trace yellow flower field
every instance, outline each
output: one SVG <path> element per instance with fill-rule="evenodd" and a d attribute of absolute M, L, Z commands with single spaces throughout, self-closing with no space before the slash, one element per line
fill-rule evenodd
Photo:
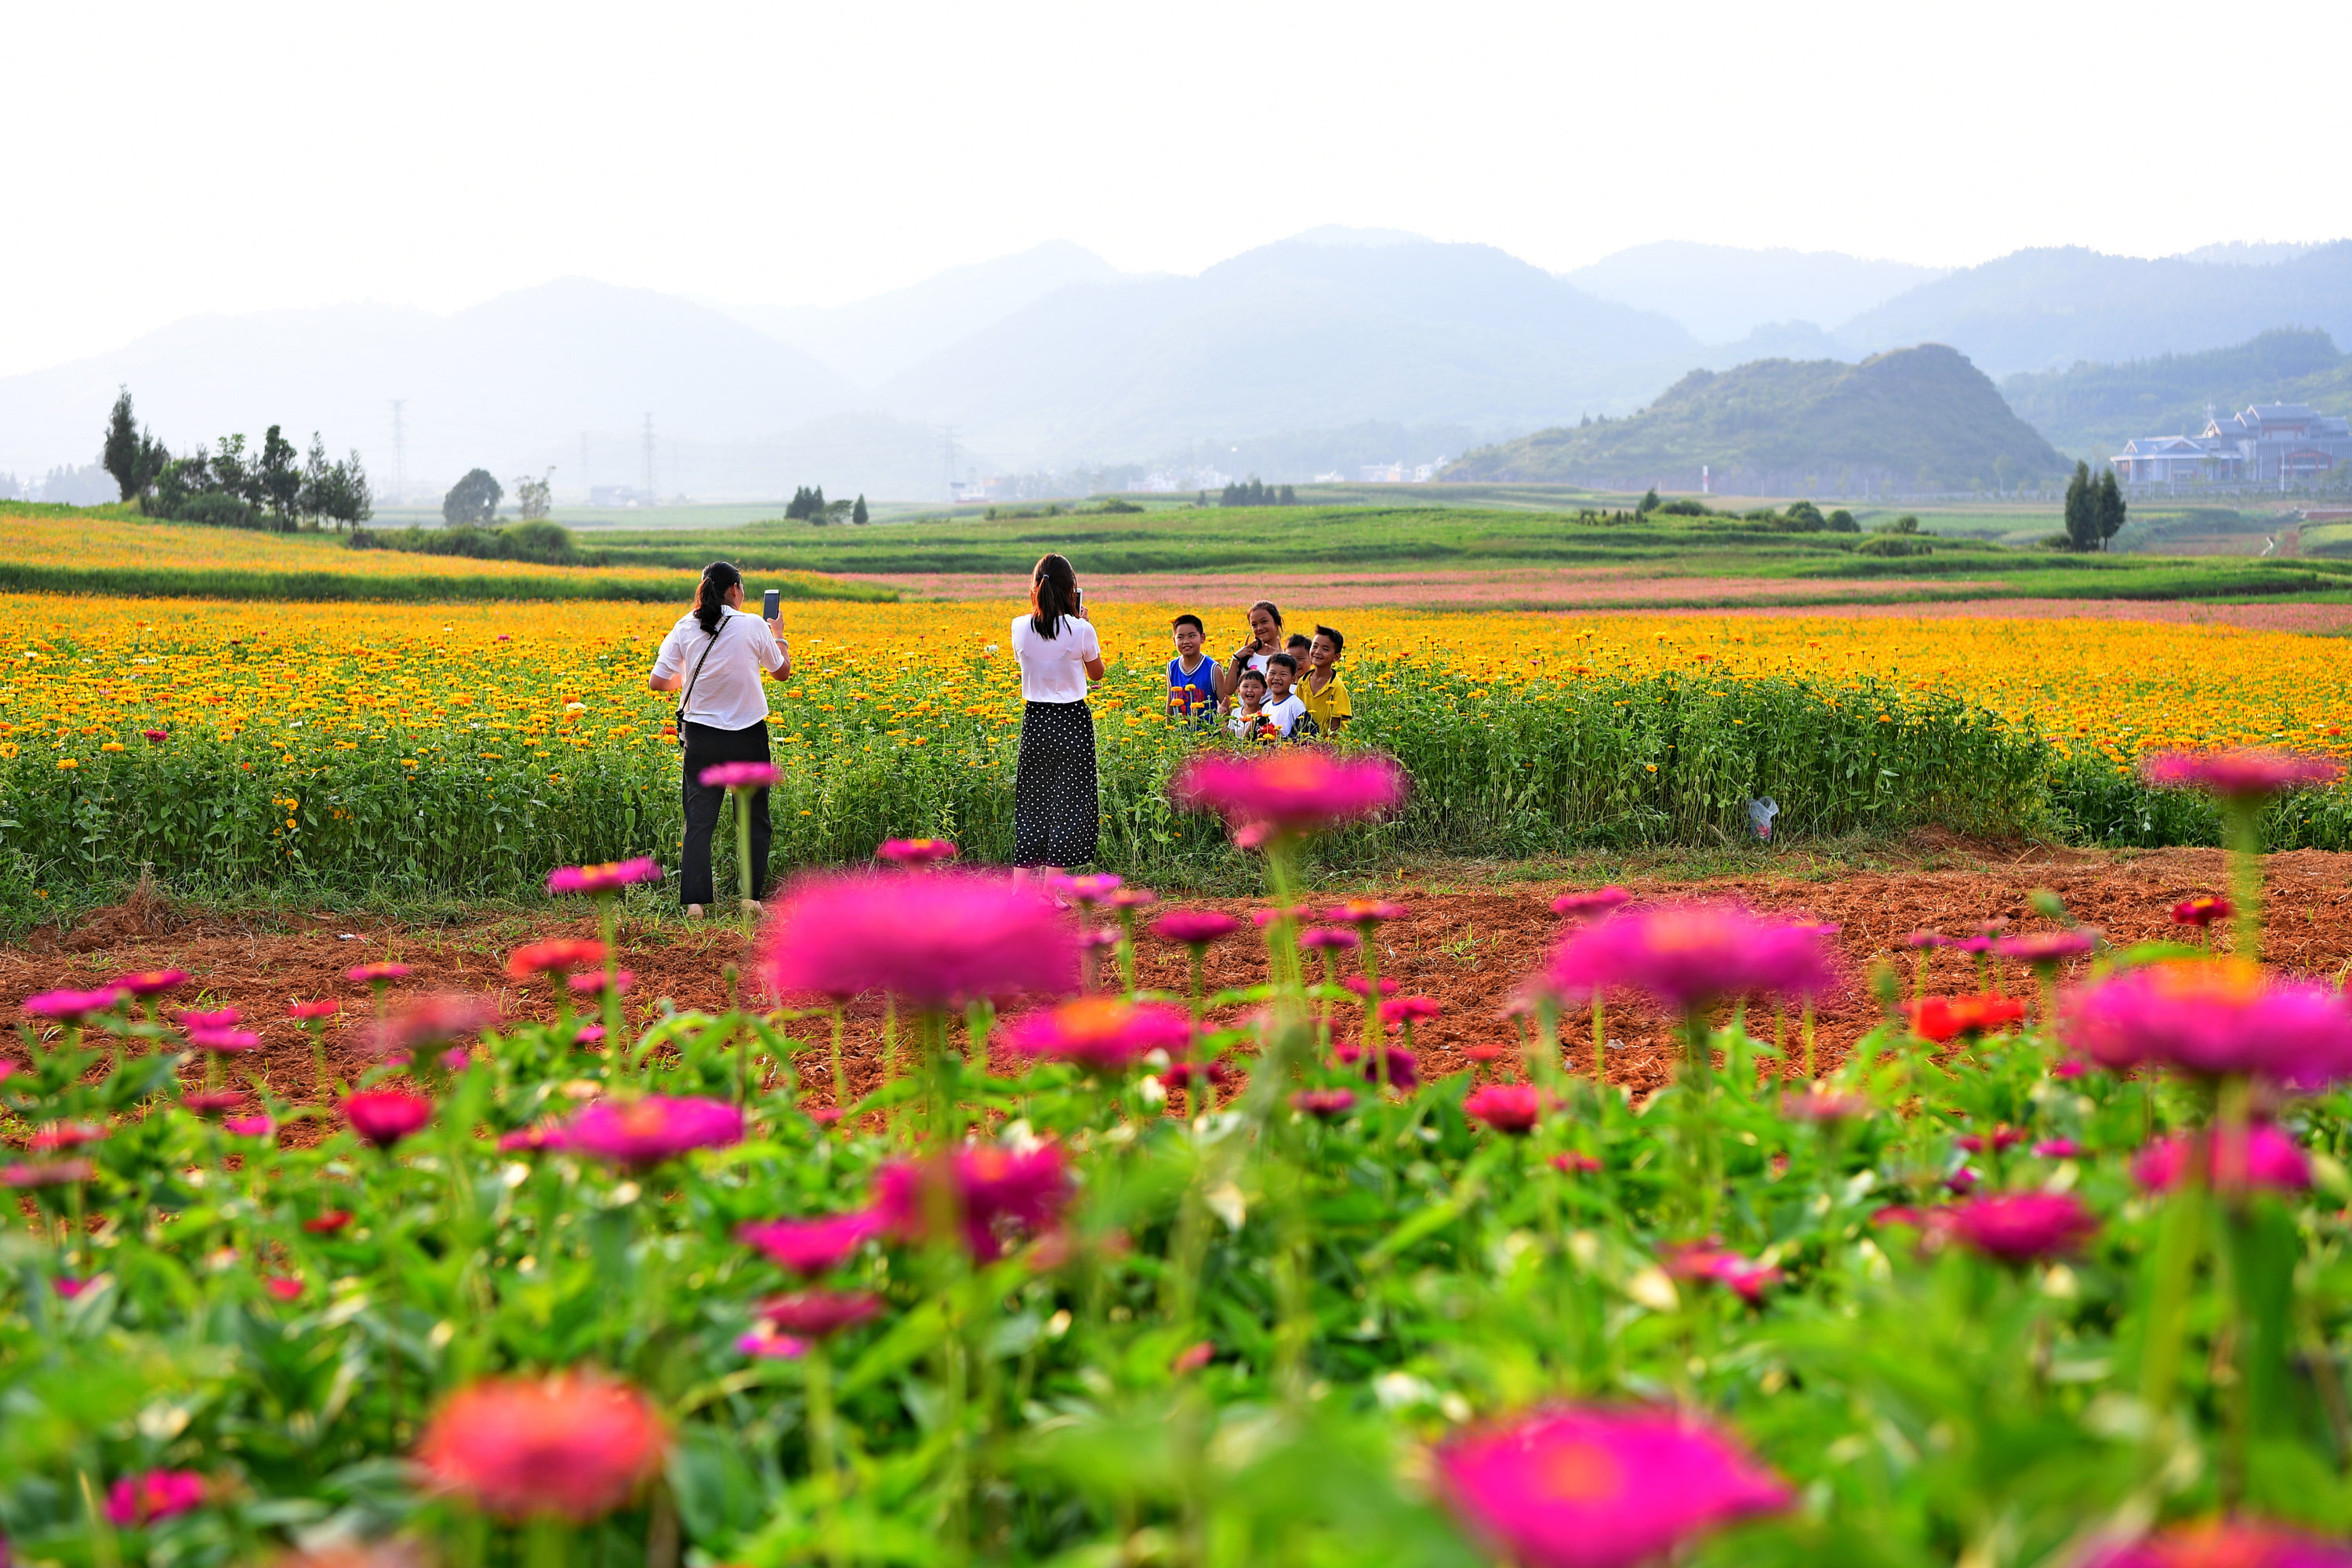
<path fill-rule="evenodd" d="M 55 564 L 92 562 L 172 571 L 213 572 L 324 573 L 342 577 L 391 578 L 417 576 L 518 578 L 611 575 L 610 569 L 560 566 L 347 548 L 336 534 L 284 534 L 90 515 L 49 517 L 7 514 L 0 530 L 0 564 Z"/>
<path fill-rule="evenodd" d="M 669 710 L 641 679 L 675 608 L 613 603 L 450 606 L 293 605 L 0 595 L 9 636 L 0 683 L 0 756 L 30 742 L 66 749 L 138 740 L 142 729 L 260 730 L 304 748 L 464 724 L 468 734 L 509 735 L 535 748 L 644 744 Z M 2097 745 L 2120 760 L 2154 746 L 2281 742 L 2342 752 L 2352 684 L 2339 640 L 2287 634 L 2105 620 L 1750 618 L 1686 615 L 1543 615 L 1360 611 L 1339 617 L 1367 696 L 1412 679 L 1413 666 L 1436 663 L 1501 686 L 1685 669 L 1841 679 L 1868 673 L 1908 689 L 1958 692 L 2064 743 Z M 1017 718 L 1017 679 L 1002 652 L 1013 605 L 786 605 L 801 679 L 776 690 L 780 731 L 817 735 L 849 711 L 887 716 L 904 742 L 920 743 L 934 719 Z M 1097 612 L 1109 658 L 1128 669 L 1101 698 L 1108 720 L 1156 723 L 1155 673 L 1167 656 L 1166 609 L 1120 605 Z M 1212 626 L 1211 650 L 1230 650 L 1243 633 L 1234 620 Z"/>

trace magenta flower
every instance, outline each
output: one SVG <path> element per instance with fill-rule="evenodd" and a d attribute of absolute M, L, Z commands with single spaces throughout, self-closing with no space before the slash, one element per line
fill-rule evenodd
<path fill-rule="evenodd" d="M 2175 1528 L 2122 1545 L 2095 1552 L 2083 1562 L 2083 1568 L 2352 1568 L 2352 1546 L 2255 1521 L 2226 1520 Z"/>
<path fill-rule="evenodd" d="M 1465 1097 L 1461 1109 L 1466 1117 L 1502 1133 L 1516 1135 L 1529 1132 L 1540 1118 L 1546 1106 L 1545 1097 L 1535 1086 L 1525 1084 L 1487 1084 L 1477 1089 Z"/>
<path fill-rule="evenodd" d="M 760 1317 L 779 1331 L 809 1340 L 820 1340 L 877 1316 L 885 1306 L 880 1297 L 865 1291 L 800 1291 L 771 1297 L 761 1301 L 755 1310 Z"/>
<path fill-rule="evenodd" d="M 261 1043 L 260 1036 L 251 1031 L 230 1028 L 214 1027 L 210 1028 L 190 1028 L 187 1033 L 188 1044 L 200 1050 L 223 1054 L 234 1054 L 248 1052 L 257 1048 Z"/>
<path fill-rule="evenodd" d="M 1384 1000 L 1378 1006 L 1378 1016 L 1381 1021 L 1392 1028 L 1406 1024 L 1415 1024 L 1432 1021 L 1441 1016 L 1444 1005 L 1438 999 L 1423 995 L 1411 995 Z"/>
<path fill-rule="evenodd" d="M 27 996 L 21 1006 L 26 1014 L 68 1025 L 79 1025 L 89 1016 L 112 1011 L 125 999 L 125 993 L 113 985 L 92 990 L 57 989 Z"/>
<path fill-rule="evenodd" d="M 1399 1047 L 1382 1046 L 1386 1055 L 1388 1082 L 1391 1088 L 1406 1092 L 1413 1090 L 1419 1083 L 1417 1063 L 1413 1053 Z M 1378 1082 L 1381 1067 L 1380 1059 L 1368 1055 L 1361 1045 L 1344 1042 L 1334 1048 L 1334 1058 L 1344 1067 L 1355 1067 L 1368 1082 Z"/>
<path fill-rule="evenodd" d="M 142 998 L 165 994 L 187 984 L 193 978 L 186 970 L 175 969 L 139 972 L 120 976 L 110 983 L 112 987 Z"/>
<path fill-rule="evenodd" d="M 1191 1022 L 1183 1011 L 1160 1003 L 1133 1004 L 1115 997 L 1086 996 L 1019 1019 L 1009 1033 L 1008 1043 L 1018 1053 L 1069 1060 L 1094 1073 L 1122 1072 L 1156 1049 L 1180 1054 L 1191 1044 Z"/>
<path fill-rule="evenodd" d="M 185 1513 L 204 1504 L 206 1489 L 204 1477 L 194 1472 L 158 1469 L 118 1479 L 110 1489 L 105 1512 L 110 1522 L 121 1528 L 135 1528 Z"/>
<path fill-rule="evenodd" d="M 1780 1104 L 1781 1113 L 1795 1119 L 1818 1123 L 1833 1123 L 1867 1117 L 1874 1108 L 1867 1098 L 1836 1091 L 1821 1083 L 1814 1083 L 1805 1092 L 1791 1096 L 1784 1095 Z"/>
<path fill-rule="evenodd" d="M 803 1356 L 809 1348 L 807 1342 L 776 1331 L 763 1323 L 735 1340 L 735 1348 L 739 1353 L 756 1359 L 770 1360 L 797 1360 Z"/>
<path fill-rule="evenodd" d="M 1363 975 L 1350 975 L 1342 979 L 1341 985 L 1360 998 L 1368 997 L 1372 990 Z M 1380 995 L 1384 998 L 1394 997 L 1402 987 L 1394 978 L 1385 976 L 1381 979 L 1378 988 Z"/>
<path fill-rule="evenodd" d="M 2140 772 L 2147 784 L 2158 788 L 2200 788 L 2228 800 L 2248 800 L 2333 783 L 2344 773 L 2343 764 L 2332 758 L 2262 749 L 2201 752 L 2170 751 L 2153 753 L 2141 759 Z"/>
<path fill-rule="evenodd" d="M 1111 893 L 1105 902 L 1115 910 L 1136 910 L 1150 907 L 1159 901 L 1159 895 L 1151 889 L 1140 888 L 1120 888 Z"/>
<path fill-rule="evenodd" d="M 1245 758 L 1213 752 L 1195 754 L 1171 781 L 1171 795 L 1181 810 L 1214 812 L 1236 833 L 1252 830 L 1251 837 L 1312 833 L 1391 809 L 1403 800 L 1408 784 L 1403 770 L 1389 758 L 1375 756 L 1339 757 L 1304 748 L 1290 748 L 1265 756 Z"/>
<path fill-rule="evenodd" d="M 1745 1517 L 1781 1510 L 1794 1500 L 1787 1488 L 1729 1437 L 1700 1420 L 1675 1411 L 1566 1405 L 1544 1409 L 1508 1425 L 1468 1433 L 1442 1445 L 1435 1456 L 1440 1491 L 1471 1531 L 1517 1568 L 1628 1568 L 1663 1559 L 1690 1538 Z"/>
<path fill-rule="evenodd" d="M 571 974 L 566 979 L 567 989 L 575 995 L 600 994 L 609 985 L 615 994 L 625 994 L 634 984 L 634 971 L 620 968 L 608 975 L 602 970 Z"/>
<path fill-rule="evenodd" d="M 291 1303 L 299 1300 L 303 1292 L 303 1284 L 298 1278 L 274 1277 L 264 1277 L 261 1282 L 265 1291 L 274 1299 L 284 1303 Z"/>
<path fill-rule="evenodd" d="M 812 992 L 844 998 L 872 991 L 888 992 L 919 1010 L 950 1010 L 975 999 L 1019 994 L 1055 995 L 1076 990 L 1079 973 L 1076 931 L 1070 919 L 1040 889 L 997 877 L 943 871 L 889 876 L 856 875 L 822 877 L 804 882 L 785 900 L 768 927 L 761 958 L 772 984 L 782 994 Z"/>
<path fill-rule="evenodd" d="M 1176 1061 L 1156 1075 L 1161 1085 L 1169 1089 L 1191 1089 L 1195 1083 L 1221 1086 L 1233 1080 L 1234 1074 L 1223 1061 L 1211 1060 L 1207 1062 Z"/>
<path fill-rule="evenodd" d="M 1311 928 L 1297 938 L 1300 946 L 1311 950 L 1352 951 L 1360 945 L 1361 939 L 1355 931 L 1345 927 L 1328 926 Z"/>
<path fill-rule="evenodd" d="M 428 1124 L 434 1113 L 433 1101 L 402 1089 L 387 1088 L 360 1091 L 345 1098 L 338 1109 L 346 1121 L 362 1141 L 376 1148 L 387 1150 Z"/>
<path fill-rule="evenodd" d="M 764 788 L 772 786 L 780 781 L 781 774 L 772 763 L 752 761 L 739 761 L 720 763 L 707 767 L 699 773 L 699 783 L 706 787 L 723 788 Z"/>
<path fill-rule="evenodd" d="M 2053 967 L 2067 960 L 2082 956 L 2095 949 L 2100 932 L 2084 927 L 2069 930 L 2051 931 L 1998 939 L 1994 949 L 2002 956 L 2033 967 Z"/>
<path fill-rule="evenodd" d="M 377 962 L 352 967 L 345 972 L 345 978 L 352 984 L 375 985 L 407 977 L 413 973 L 409 966 L 393 962 Z"/>
<path fill-rule="evenodd" d="M 986 1263 L 1001 1256 L 1000 1229 L 1010 1226 L 1035 1231 L 1055 1223 L 1068 1197 L 1069 1177 L 1059 1147 L 1049 1142 L 1024 1152 L 995 1144 L 961 1148 L 944 1163 L 935 1159 L 887 1164 L 877 1173 L 874 1212 L 887 1233 L 900 1241 L 919 1242 L 928 1237 L 929 1184 L 943 1182 L 950 1208 L 960 1215 L 963 1241 L 976 1259 Z"/>
<path fill-rule="evenodd" d="M 335 1015 L 340 1011 L 341 1002 L 333 997 L 317 1000 L 292 1002 L 287 1008 L 288 1018 L 300 1022 L 320 1020 Z"/>
<path fill-rule="evenodd" d="M 2036 1142 L 2032 1148 L 2032 1153 L 2040 1158 L 2053 1159 L 2072 1159 L 2080 1157 L 2083 1152 L 2081 1146 L 2074 1140 L 2062 1137 Z"/>
<path fill-rule="evenodd" d="M 2125 973 L 2071 994 L 2063 1009 L 2069 1043 L 2109 1068 L 2122 1068 L 2152 1062 L 2202 1077 L 2255 1074 L 2301 1089 L 2352 1074 L 2352 1006 L 2334 987 L 2315 983 L 2272 981 L 2252 964 L 2234 959 L 2186 959 L 2155 964 Z"/>
<path fill-rule="evenodd" d="M 168 731 L 158 729 L 144 729 L 140 732 L 152 745 L 160 744 L 168 739 Z"/>
<path fill-rule="evenodd" d="M 879 1235 L 885 1226 L 882 1218 L 871 1209 L 811 1218 L 743 1223 L 734 1232 L 738 1240 L 754 1247 L 785 1270 L 808 1278 L 827 1273 L 849 1260 L 866 1241 Z"/>
<path fill-rule="evenodd" d="M 477 994 L 431 994 L 417 996 L 401 1010 L 382 1021 L 371 1033 L 374 1048 L 381 1053 L 413 1052 L 468 1038 L 499 1021 L 499 1010 L 496 997 Z"/>
<path fill-rule="evenodd" d="M 877 853 L 878 858 L 909 869 L 919 869 L 952 860 L 960 852 L 954 841 L 941 838 L 926 837 L 922 838 L 895 838 L 887 840 L 877 847 Z"/>
<path fill-rule="evenodd" d="M 1816 929 L 1761 921 L 1738 906 L 1685 904 L 1626 910 L 1573 933 L 1554 951 L 1546 981 L 1558 995 L 1581 997 L 1601 991 L 1643 991 L 1677 1010 L 1689 1011 L 1719 997 L 1759 994 L 1779 996 L 1818 995 L 1836 989 L 1837 982 L 1823 939 Z"/>
<path fill-rule="evenodd" d="M 603 1100 L 583 1108 L 562 1129 L 568 1149 L 614 1163 L 643 1169 L 697 1149 L 730 1147 L 742 1142 L 745 1122 L 740 1107 L 704 1098 L 649 1095 L 625 1100 Z"/>
<path fill-rule="evenodd" d="M 1901 945 L 1916 950 L 1932 950 L 1954 945 L 1952 939 L 1940 932 L 1927 930 L 1917 930 L 1907 934 L 1901 941 Z"/>
<path fill-rule="evenodd" d="M 241 1014 L 235 1006 L 208 1010 L 180 1010 L 172 1015 L 173 1021 L 187 1029 L 231 1029 L 241 1022 Z"/>
<path fill-rule="evenodd" d="M 2269 1123 L 2255 1123 L 2246 1128 L 2241 1137 L 2231 1138 L 2219 1126 L 2198 1135 L 2206 1139 L 2207 1179 L 2215 1189 L 2241 1193 L 2252 1187 L 2296 1192 L 2310 1187 L 2314 1174 L 2308 1157 L 2292 1137 Z M 2189 1137 L 2177 1136 L 2156 1140 L 2142 1149 L 2132 1163 L 2131 1176 L 2143 1187 L 2158 1192 L 2169 1191 L 2182 1180 L 2193 1147 Z"/>
<path fill-rule="evenodd" d="M 1296 1111 L 1325 1121 L 1348 1113 L 1356 1106 L 1358 1098 L 1354 1091 L 1344 1089 L 1304 1089 L 1293 1093 L 1289 1102 Z"/>
<path fill-rule="evenodd" d="M 1710 1243 L 1688 1243 L 1670 1248 L 1661 1262 L 1664 1272 L 1676 1279 L 1725 1285 L 1751 1305 L 1760 1303 L 1766 1288 L 1785 1278 L 1778 1268 L 1759 1263 Z"/>
<path fill-rule="evenodd" d="M 2175 904 L 2170 910 L 2171 918 L 2175 923 L 2204 929 L 2218 921 L 2229 921 L 2235 914 L 2235 908 L 2227 898 L 2217 895 L 2200 895 Z"/>
<path fill-rule="evenodd" d="M 274 1138 L 278 1124 L 268 1115 L 225 1119 L 223 1128 L 234 1136 L 259 1139 Z"/>
<path fill-rule="evenodd" d="M 2073 1194 L 2034 1192 L 1988 1195 L 1969 1199 L 1939 1212 L 1941 1224 L 1952 1235 L 1988 1256 L 2008 1262 L 2020 1262 L 2072 1252 L 2098 1229 L 2099 1219 Z"/>
<path fill-rule="evenodd" d="M 0 1169 L 0 1186 L 21 1190 L 71 1185 L 89 1180 L 96 1173 L 94 1163 L 87 1159 L 69 1159 L 57 1161 L 13 1163 Z"/>
<path fill-rule="evenodd" d="M 1587 919 L 1610 913 L 1632 900 L 1633 894 L 1623 888 L 1612 885 L 1560 895 L 1552 901 L 1551 908 L 1556 914 L 1573 919 Z"/>
<path fill-rule="evenodd" d="M 194 1091 L 184 1094 L 180 1102 L 183 1108 L 201 1117 L 206 1117 L 243 1109 L 248 1104 L 249 1097 L 244 1090 Z"/>
<path fill-rule="evenodd" d="M 499 1152 L 540 1152 L 565 1148 L 567 1144 L 564 1131 L 560 1127 L 547 1123 L 535 1123 L 530 1126 L 503 1134 L 498 1139 L 497 1147 Z"/>
<path fill-rule="evenodd" d="M 28 1147 L 34 1152 L 52 1152 L 78 1149 L 89 1144 L 107 1141 L 110 1136 L 110 1129 L 102 1125 L 90 1122 L 56 1122 L 37 1130 L 29 1141 Z"/>
<path fill-rule="evenodd" d="M 1200 948 L 1231 936 L 1243 929 L 1243 922 L 1234 916 L 1217 910 L 1174 910 L 1161 916 L 1147 928 L 1152 935 L 1167 942 Z"/>
<path fill-rule="evenodd" d="M 625 861 L 560 868 L 549 874 L 546 885 L 550 894 L 580 893 L 599 896 L 613 895 L 632 885 L 660 881 L 664 873 L 652 857 L 642 857 Z"/>
<path fill-rule="evenodd" d="M 1094 873 L 1076 876 L 1061 875 L 1053 883 L 1055 889 L 1080 903 L 1091 907 L 1107 903 L 1123 885 L 1124 878 L 1115 873 Z"/>

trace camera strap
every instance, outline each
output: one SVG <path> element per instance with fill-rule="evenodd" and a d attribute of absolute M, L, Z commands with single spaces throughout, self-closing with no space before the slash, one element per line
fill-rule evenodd
<path fill-rule="evenodd" d="M 678 743 L 683 750 L 687 743 L 684 729 L 693 688 L 727 624 L 723 612 L 719 629 L 712 632 L 701 657 L 681 694 L 677 711 L 677 734 Z"/>

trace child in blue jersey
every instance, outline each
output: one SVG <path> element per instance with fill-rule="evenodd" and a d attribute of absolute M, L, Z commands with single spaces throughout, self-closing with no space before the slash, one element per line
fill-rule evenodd
<path fill-rule="evenodd" d="M 1202 653 L 1205 626 L 1198 616 L 1189 613 L 1178 616 L 1171 624 L 1178 656 L 1168 663 L 1169 712 L 1192 724 L 1214 724 L 1218 712 L 1217 666 Z"/>

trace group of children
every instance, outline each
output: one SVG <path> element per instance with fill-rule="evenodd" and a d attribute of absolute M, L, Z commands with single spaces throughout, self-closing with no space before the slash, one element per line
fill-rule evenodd
<path fill-rule="evenodd" d="M 1336 736 L 1351 715 L 1349 694 L 1337 668 L 1346 640 L 1337 628 L 1318 625 L 1313 636 L 1283 636 L 1281 612 L 1268 601 L 1251 606 L 1252 637 L 1222 666 L 1202 652 L 1206 631 L 1200 617 L 1187 612 L 1171 623 L 1177 655 L 1168 666 L 1170 713 L 1204 729 L 1221 722 L 1236 738 L 1281 741 Z"/>

